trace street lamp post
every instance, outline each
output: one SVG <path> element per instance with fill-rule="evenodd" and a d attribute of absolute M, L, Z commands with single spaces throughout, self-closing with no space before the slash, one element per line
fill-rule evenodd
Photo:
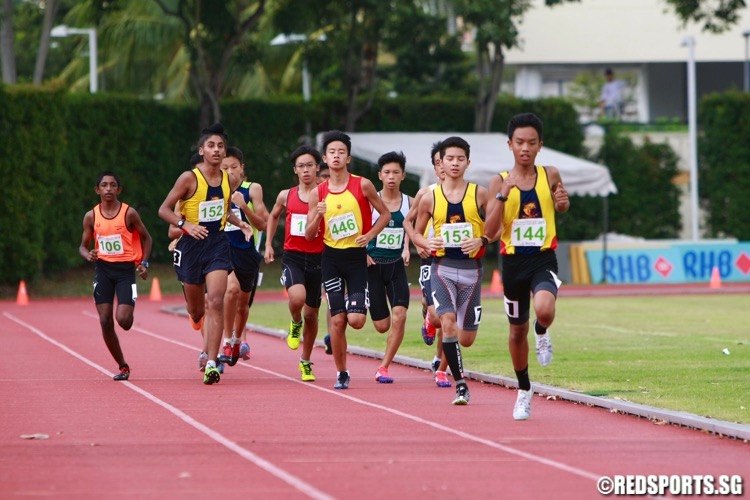
<path fill-rule="evenodd" d="M 63 38 L 73 35 L 87 35 L 89 44 L 89 65 L 90 91 L 93 95 L 98 89 L 97 66 L 97 34 L 96 29 L 90 28 L 81 29 L 79 28 L 71 28 L 65 25 L 59 25 L 50 30 L 50 36 Z"/>
<path fill-rule="evenodd" d="M 311 39 L 307 36 L 302 34 L 282 34 L 278 35 L 271 40 L 270 45 L 275 46 L 302 43 Z M 311 99 L 311 81 L 306 58 L 302 59 L 302 87 L 303 101 L 308 104 Z M 309 119 L 306 118 L 305 123 L 306 143 L 312 143 L 312 132 Z M 312 40 L 323 41 L 326 39 L 325 35 L 319 35 Z"/>
<path fill-rule="evenodd" d="M 750 92 L 750 46 L 749 42 L 750 36 L 750 30 L 743 31 L 745 53 L 743 70 L 744 68 L 744 83 L 743 88 L 745 92 Z"/>
<path fill-rule="evenodd" d="M 688 47 L 687 75 L 688 97 L 688 127 L 690 152 L 689 157 L 690 188 L 691 220 L 691 232 L 693 241 L 699 240 L 699 223 L 698 188 L 697 145 L 697 104 L 696 87 L 695 44 L 695 40 L 692 36 L 684 37 L 681 45 Z"/>
<path fill-rule="evenodd" d="M 308 40 L 308 36 L 301 34 L 279 34 L 271 40 L 270 45 L 275 46 L 292 44 L 304 42 Z M 302 64 L 302 90 L 304 102 L 309 102 L 311 98 L 310 78 L 306 58 L 304 58 Z"/>

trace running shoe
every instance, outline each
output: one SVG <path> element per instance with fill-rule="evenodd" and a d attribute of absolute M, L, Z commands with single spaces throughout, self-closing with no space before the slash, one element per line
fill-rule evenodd
<path fill-rule="evenodd" d="M 313 363 L 309 361 L 299 361 L 299 367 L 301 374 L 301 381 L 307 381 L 311 382 L 317 380 L 312 371 L 312 367 Z"/>
<path fill-rule="evenodd" d="M 219 382 L 221 377 L 219 370 L 215 367 L 211 366 L 206 368 L 203 382 L 207 385 L 211 385 Z"/>
<path fill-rule="evenodd" d="M 441 361 L 440 359 L 434 359 L 431 364 L 431 370 L 434 376 L 436 374 L 439 368 Z"/>
<path fill-rule="evenodd" d="M 447 387 L 451 387 L 451 383 L 448 379 L 447 377 L 447 373 L 443 371 L 436 371 L 435 374 L 435 380 L 437 387 L 441 387 L 443 388 Z"/>
<path fill-rule="evenodd" d="M 189 321 L 191 326 L 193 330 L 199 331 L 202 329 L 205 316 L 200 319 L 197 323 L 193 321 L 193 317 L 188 314 Z"/>
<path fill-rule="evenodd" d="M 235 366 L 238 361 L 240 357 L 240 352 L 241 348 L 239 342 L 230 347 L 230 356 L 227 362 L 228 366 Z M 226 354 L 226 348 L 225 351 Z"/>
<path fill-rule="evenodd" d="M 240 345 L 240 357 L 244 360 L 249 360 L 250 358 L 249 354 L 250 350 L 250 348 L 249 343 L 243 341 Z"/>
<path fill-rule="evenodd" d="M 301 322 L 297 323 L 292 320 L 290 323 L 289 332 L 287 338 L 287 344 L 290 349 L 295 350 L 299 348 L 300 344 L 301 332 L 303 323 Z"/>
<path fill-rule="evenodd" d="M 198 359 L 199 371 L 203 372 L 205 369 L 206 363 L 207 365 L 208 358 L 207 353 L 203 352 L 199 355 Z"/>
<path fill-rule="evenodd" d="M 332 355 L 333 354 L 331 344 L 331 339 L 330 334 L 326 334 L 324 338 L 325 353 L 328 355 Z"/>
<path fill-rule="evenodd" d="M 516 420 L 527 420 L 530 416 L 530 408 L 534 393 L 533 387 L 526 391 L 518 389 L 517 399 L 513 411 L 513 418 Z"/>
<path fill-rule="evenodd" d="M 225 363 L 219 359 L 217 359 L 216 366 L 216 367 L 220 374 L 222 374 L 224 373 Z"/>
<path fill-rule="evenodd" d="M 113 380 L 118 381 L 126 381 L 129 379 L 130 371 L 129 367 L 127 364 L 122 367 L 120 367 L 120 373 L 116 374 L 113 378 Z"/>
<path fill-rule="evenodd" d="M 536 343 L 536 353 L 539 364 L 544 367 L 549 365 L 553 356 L 553 348 L 549 330 L 546 334 L 540 335 L 535 333 Z"/>
<path fill-rule="evenodd" d="M 225 342 L 218 357 L 218 360 L 224 363 L 229 363 L 231 359 L 232 355 L 232 347 L 229 342 Z"/>
<path fill-rule="evenodd" d="M 394 379 L 388 375 L 388 371 L 386 367 L 380 366 L 377 371 L 375 376 L 375 380 L 380 383 L 388 384 L 393 383 Z"/>
<path fill-rule="evenodd" d="M 348 389 L 350 381 L 350 375 L 347 369 L 346 371 L 338 372 L 336 385 L 334 385 L 334 389 Z"/>
<path fill-rule="evenodd" d="M 457 384 L 456 389 L 456 397 L 451 404 L 455 405 L 468 405 L 470 399 L 470 395 L 469 390 L 467 384 L 462 382 L 462 383 Z"/>
<path fill-rule="evenodd" d="M 421 333 L 422 331 L 422 337 L 424 341 L 427 345 L 432 345 L 434 342 L 436 333 L 436 329 L 429 320 L 426 318 L 423 323 Z"/>

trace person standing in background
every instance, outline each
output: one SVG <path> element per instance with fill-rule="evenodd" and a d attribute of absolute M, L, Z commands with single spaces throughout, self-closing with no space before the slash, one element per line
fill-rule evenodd
<path fill-rule="evenodd" d="M 605 118 L 612 120 L 618 120 L 622 118 L 624 81 L 614 79 L 613 69 L 607 68 L 605 72 L 606 83 L 603 85 L 600 96 L 600 108 Z"/>

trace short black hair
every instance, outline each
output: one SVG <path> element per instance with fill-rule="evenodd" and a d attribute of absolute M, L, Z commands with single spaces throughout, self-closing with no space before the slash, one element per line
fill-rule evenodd
<path fill-rule="evenodd" d="M 430 160 L 432 165 L 434 166 L 435 164 L 435 158 L 434 158 L 436 153 L 439 153 L 442 142 L 443 141 L 438 141 L 434 143 L 433 143 L 430 154 Z"/>
<path fill-rule="evenodd" d="M 613 70 L 611 68 L 607 68 L 605 71 L 605 76 L 608 76 L 613 75 Z"/>
<path fill-rule="evenodd" d="M 111 171 L 106 170 L 108 171 L 103 171 L 98 174 L 95 186 L 98 186 L 101 182 L 105 176 L 113 176 L 118 186 L 122 186 L 121 182 L 119 178 L 116 174 Z"/>
<path fill-rule="evenodd" d="M 445 155 L 445 151 L 450 147 L 454 147 L 459 148 L 464 150 L 467 160 L 470 156 L 470 147 L 467 141 L 460 137 L 456 136 L 451 136 L 441 142 L 439 148 L 441 160 Z"/>
<path fill-rule="evenodd" d="M 343 132 L 337 130 L 333 130 L 325 133 L 322 140 L 323 146 L 323 151 L 325 155 L 328 145 L 333 142 L 339 141 L 345 144 L 347 148 L 348 156 L 351 152 L 351 139 L 348 135 Z"/>
<path fill-rule="evenodd" d="M 236 147 L 228 147 L 226 150 L 226 157 L 233 157 L 239 160 L 240 164 L 244 165 L 244 157 L 243 153 L 240 148 Z"/>
<path fill-rule="evenodd" d="M 543 139 L 543 123 L 534 113 L 522 113 L 514 116 L 509 120 L 508 127 L 508 133 L 507 133 L 509 140 L 512 139 L 514 131 L 518 128 L 527 127 L 533 127 L 537 132 L 541 142 Z"/>
<path fill-rule="evenodd" d="M 320 166 L 322 159 L 320 152 L 315 148 L 311 146 L 307 145 L 302 145 L 297 148 L 291 153 L 290 158 L 292 166 L 296 166 L 296 159 L 303 155 L 308 154 L 312 155 L 315 159 L 316 164 Z"/>
<path fill-rule="evenodd" d="M 403 171 L 405 171 L 406 158 L 403 152 L 392 151 L 382 155 L 378 160 L 379 171 L 382 170 L 383 166 L 389 163 L 398 163 Z"/>
<path fill-rule="evenodd" d="M 225 132 L 224 126 L 218 121 L 209 127 L 202 129 L 198 144 L 201 148 L 208 138 L 214 135 L 218 135 L 222 137 L 226 144 L 228 138 Z"/>

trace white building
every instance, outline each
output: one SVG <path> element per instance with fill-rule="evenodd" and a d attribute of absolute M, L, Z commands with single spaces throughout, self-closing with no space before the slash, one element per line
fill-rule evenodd
<path fill-rule="evenodd" d="M 743 68 L 747 40 L 742 33 L 750 29 L 750 8 L 743 9 L 740 22 L 731 29 L 721 34 L 703 33 L 697 24 L 691 23 L 684 27 L 665 0 L 582 0 L 578 3 L 567 3 L 547 8 L 542 0 L 532 0 L 533 6 L 526 14 L 520 27 L 522 46 L 506 52 L 506 64 L 516 71 L 514 92 L 517 97 L 534 98 L 565 95 L 568 86 L 578 73 L 586 71 L 603 72 L 605 68 L 612 68 L 616 74 L 637 73 L 633 103 L 629 110 L 629 119 L 645 123 L 661 118 L 678 119 L 684 122 L 687 117 L 687 99 L 686 64 L 689 50 L 681 44 L 686 36 L 694 36 L 698 96 L 713 92 L 743 88 Z"/>

